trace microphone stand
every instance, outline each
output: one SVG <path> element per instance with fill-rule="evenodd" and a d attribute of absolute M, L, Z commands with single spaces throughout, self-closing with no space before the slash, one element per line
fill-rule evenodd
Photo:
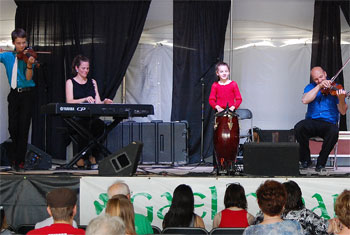
<path fill-rule="evenodd" d="M 217 58 L 217 60 L 213 63 L 212 63 L 201 77 L 200 79 L 201 85 L 201 137 L 200 135 L 201 140 L 200 153 L 200 164 L 206 163 L 205 162 L 203 153 L 204 145 L 204 117 L 205 99 L 205 83 L 204 78 L 210 70 L 219 60 L 219 58 Z"/>

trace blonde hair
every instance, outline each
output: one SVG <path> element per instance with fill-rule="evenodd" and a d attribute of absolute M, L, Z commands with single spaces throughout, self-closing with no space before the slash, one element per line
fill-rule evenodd
<path fill-rule="evenodd" d="M 124 195 L 114 195 L 111 199 L 108 200 L 105 212 L 111 216 L 118 216 L 124 221 L 125 225 L 125 229 L 127 234 L 136 234 L 135 230 L 134 213 L 134 209 L 132 204 L 128 198 Z"/>
<path fill-rule="evenodd" d="M 335 212 L 338 217 L 338 218 L 343 225 L 350 229 L 350 190 L 345 190 L 337 197 L 335 205 Z"/>

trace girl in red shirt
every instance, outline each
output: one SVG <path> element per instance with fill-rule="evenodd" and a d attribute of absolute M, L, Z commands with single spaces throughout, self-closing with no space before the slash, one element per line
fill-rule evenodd
<path fill-rule="evenodd" d="M 239 107 L 242 101 L 242 98 L 238 86 L 236 82 L 229 79 L 230 69 L 227 63 L 223 62 L 219 62 L 216 66 L 216 74 L 218 78 L 218 81 L 212 84 L 211 92 L 209 98 L 209 103 L 213 109 L 219 112 L 223 111 L 228 105 L 230 110 L 233 111 Z"/>

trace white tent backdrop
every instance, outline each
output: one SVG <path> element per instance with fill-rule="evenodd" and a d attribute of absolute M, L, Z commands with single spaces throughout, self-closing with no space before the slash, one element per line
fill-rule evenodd
<path fill-rule="evenodd" d="M 128 68 L 126 73 L 125 86 L 126 90 L 125 99 L 126 103 L 153 104 L 154 108 L 155 114 L 145 118 L 134 118 L 134 120 L 141 121 L 157 120 L 170 121 L 172 100 L 172 89 L 173 85 L 172 81 L 173 69 L 173 52 L 172 47 L 160 44 L 153 45 L 149 44 L 139 44 Z"/>
<path fill-rule="evenodd" d="M 301 97 L 305 86 L 309 81 L 309 75 L 311 55 L 310 46 L 298 45 L 292 45 L 284 47 L 252 47 L 235 51 L 232 71 L 233 79 L 238 81 L 243 100 L 240 108 L 248 108 L 253 112 L 254 118 L 254 125 L 262 129 L 292 129 L 296 123 L 305 116 L 306 106 L 301 103 Z"/>

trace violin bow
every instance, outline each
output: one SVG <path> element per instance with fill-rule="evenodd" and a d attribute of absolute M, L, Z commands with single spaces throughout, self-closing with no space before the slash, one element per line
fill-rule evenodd
<path fill-rule="evenodd" d="M 345 63 L 336 74 L 332 77 L 330 81 L 333 82 L 334 82 L 334 81 L 343 70 L 350 61 L 350 56 Z"/>

